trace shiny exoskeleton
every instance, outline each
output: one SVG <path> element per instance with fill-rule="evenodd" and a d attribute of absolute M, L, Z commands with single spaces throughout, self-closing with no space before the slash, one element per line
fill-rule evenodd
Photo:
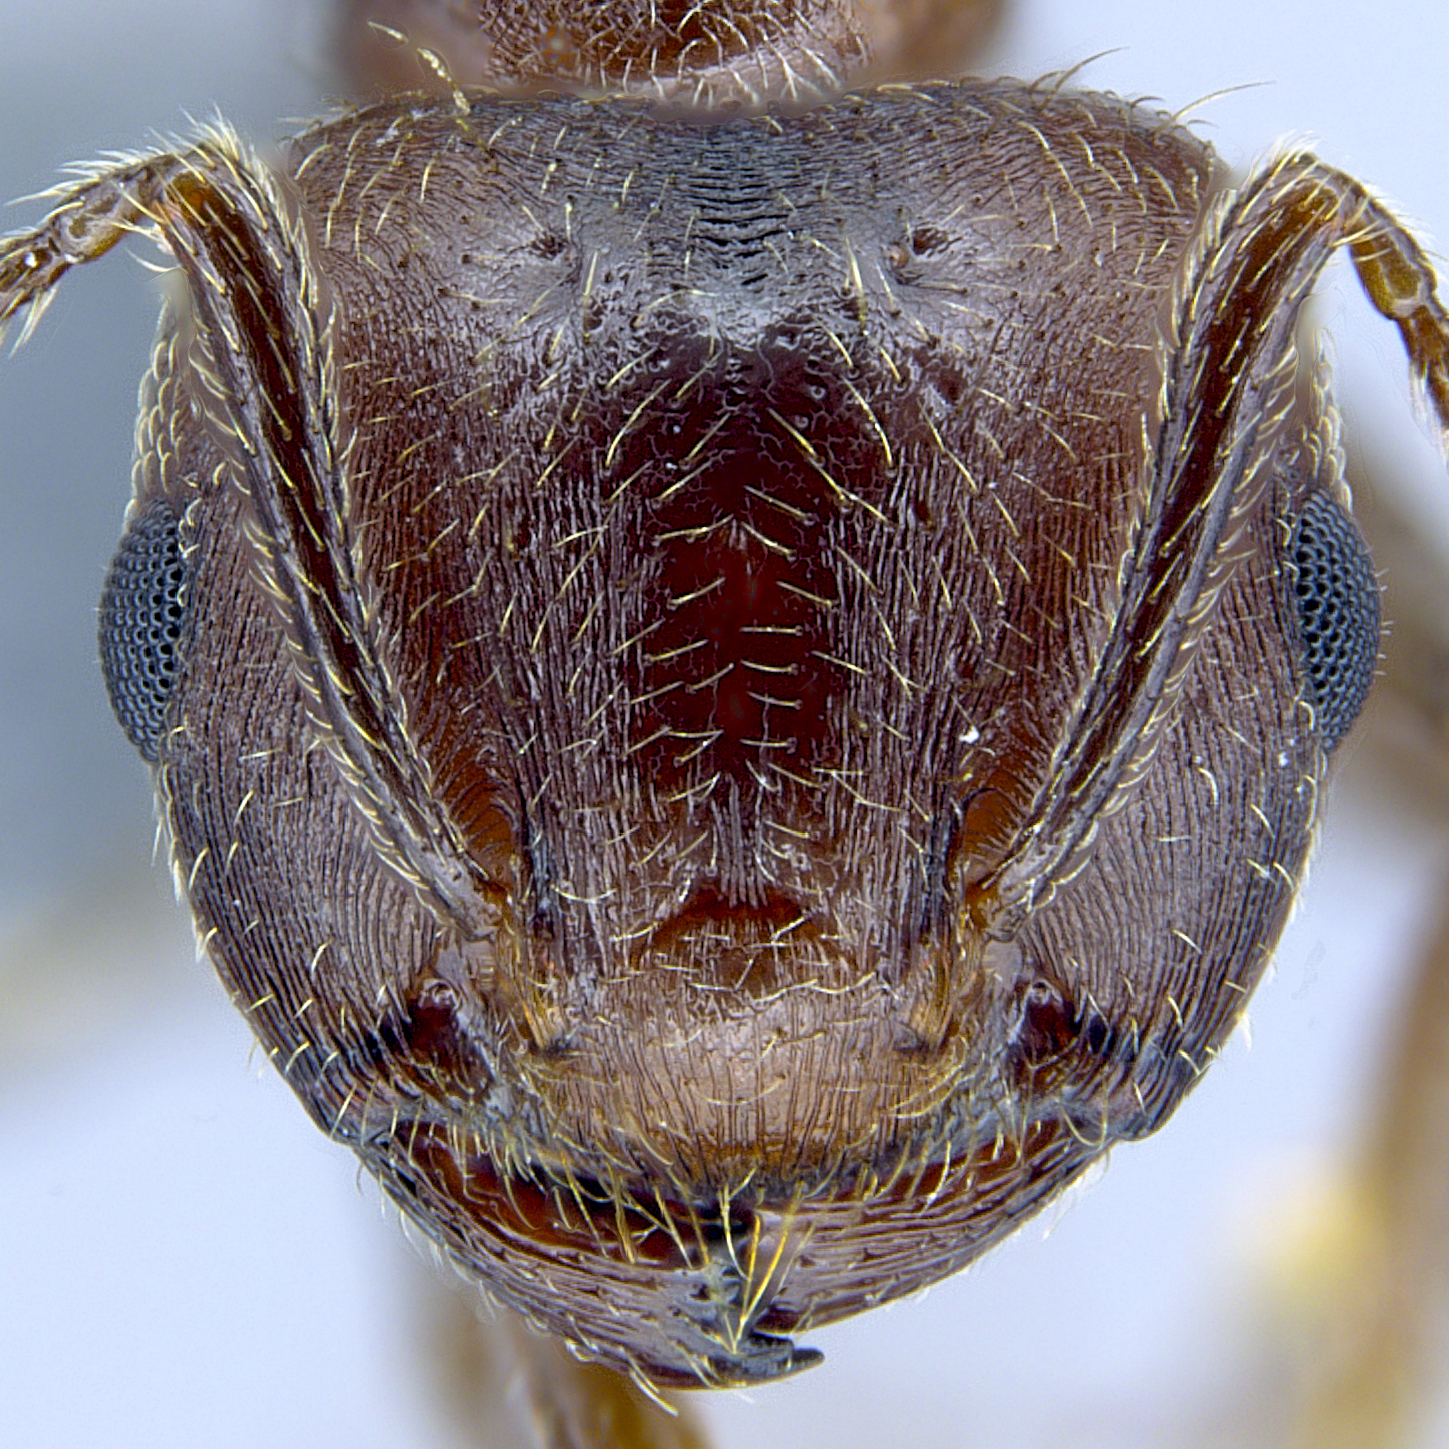
<path fill-rule="evenodd" d="M 187 304 L 164 317 L 146 389 L 136 498 L 102 610 L 102 656 L 121 723 L 155 768 L 178 871 L 220 975 L 305 1106 L 488 1291 L 593 1356 L 658 1385 L 762 1381 L 813 1361 L 790 1335 L 913 1290 L 967 1264 L 1117 1142 L 1155 1130 L 1213 1058 L 1267 963 L 1303 866 L 1327 761 L 1367 694 L 1379 643 L 1377 584 L 1352 518 L 1325 366 L 1296 347 L 1298 312 L 1330 254 L 1347 245 L 1375 306 L 1398 323 L 1441 423 L 1449 417 L 1449 324 L 1418 245 L 1356 182 L 1296 152 L 1230 185 L 1207 146 L 1160 115 L 1108 98 L 1004 82 L 952 82 L 704 111 L 691 95 L 462 92 L 391 99 L 316 126 L 269 166 L 221 127 L 184 150 L 109 167 L 70 189 L 41 228 L 0 245 L 0 319 L 42 302 L 63 273 L 140 226 L 158 235 L 186 279 Z"/>

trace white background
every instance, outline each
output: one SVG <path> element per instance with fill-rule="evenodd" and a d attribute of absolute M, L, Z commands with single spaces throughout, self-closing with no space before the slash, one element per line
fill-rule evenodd
<path fill-rule="evenodd" d="M 69 280 L 34 341 L 0 365 L 0 1444 L 428 1448 L 448 1444 L 425 1359 L 426 1273 L 348 1156 L 318 1136 L 258 1056 L 192 947 L 161 870 L 149 871 L 151 812 L 147 775 L 110 720 L 94 658 L 94 606 L 128 493 L 132 417 L 156 310 L 153 282 L 121 252 Z M 1308 897 L 1252 1010 L 1252 1050 L 1240 1038 L 1159 1139 L 1117 1153 L 1104 1177 L 971 1272 L 921 1298 L 812 1337 L 828 1360 L 802 1380 L 710 1406 L 724 1444 L 1084 1449 L 1202 1444 L 1250 1371 L 1264 1285 L 1368 1109 L 1382 1036 L 1401 994 L 1402 968 L 1432 924 L 1446 859 L 1436 780 L 1403 789 L 1382 762 L 1383 706 L 1349 746 Z M 1206 136 L 1236 165 L 1284 137 L 1311 138 L 1325 158 L 1370 181 L 1441 245 L 1449 238 L 1449 173 L 1442 162 L 1449 25 L 1431 0 L 1336 6 L 1310 0 L 1180 6 L 1145 0 L 1093 5 L 1022 0 L 999 41 L 994 68 L 1028 76 L 1086 61 L 1082 83 L 1182 107 L 1237 86 L 1193 111 Z M 92 0 L 0 0 L 0 199 L 41 190 L 65 162 L 147 144 L 217 109 L 261 139 L 318 110 L 325 72 L 316 17 L 257 0 L 117 6 Z M 1407 488 L 1431 538 L 1447 534 L 1449 483 L 1408 406 L 1398 339 L 1370 318 L 1346 269 L 1328 281 L 1320 315 L 1338 338 L 1348 428 L 1381 479 Z M 0 231 L 37 218 L 34 202 L 0 214 Z"/>

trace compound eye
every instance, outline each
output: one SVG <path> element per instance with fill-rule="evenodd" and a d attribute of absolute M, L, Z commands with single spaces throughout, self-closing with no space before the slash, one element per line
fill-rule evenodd
<path fill-rule="evenodd" d="M 1306 696 L 1315 709 L 1318 728 L 1326 749 L 1331 751 L 1344 737 L 1356 719 L 1369 692 L 1378 656 L 1380 633 L 1380 595 L 1370 556 L 1354 520 L 1327 492 L 1317 491 L 1308 494 L 1290 546 L 1292 590 L 1297 612 Z"/>
<path fill-rule="evenodd" d="M 99 609 L 100 660 L 112 708 L 127 737 L 147 761 L 155 762 L 177 673 L 185 610 L 186 562 L 180 545 L 179 520 L 166 501 L 156 498 L 129 521 L 106 578 Z"/>

